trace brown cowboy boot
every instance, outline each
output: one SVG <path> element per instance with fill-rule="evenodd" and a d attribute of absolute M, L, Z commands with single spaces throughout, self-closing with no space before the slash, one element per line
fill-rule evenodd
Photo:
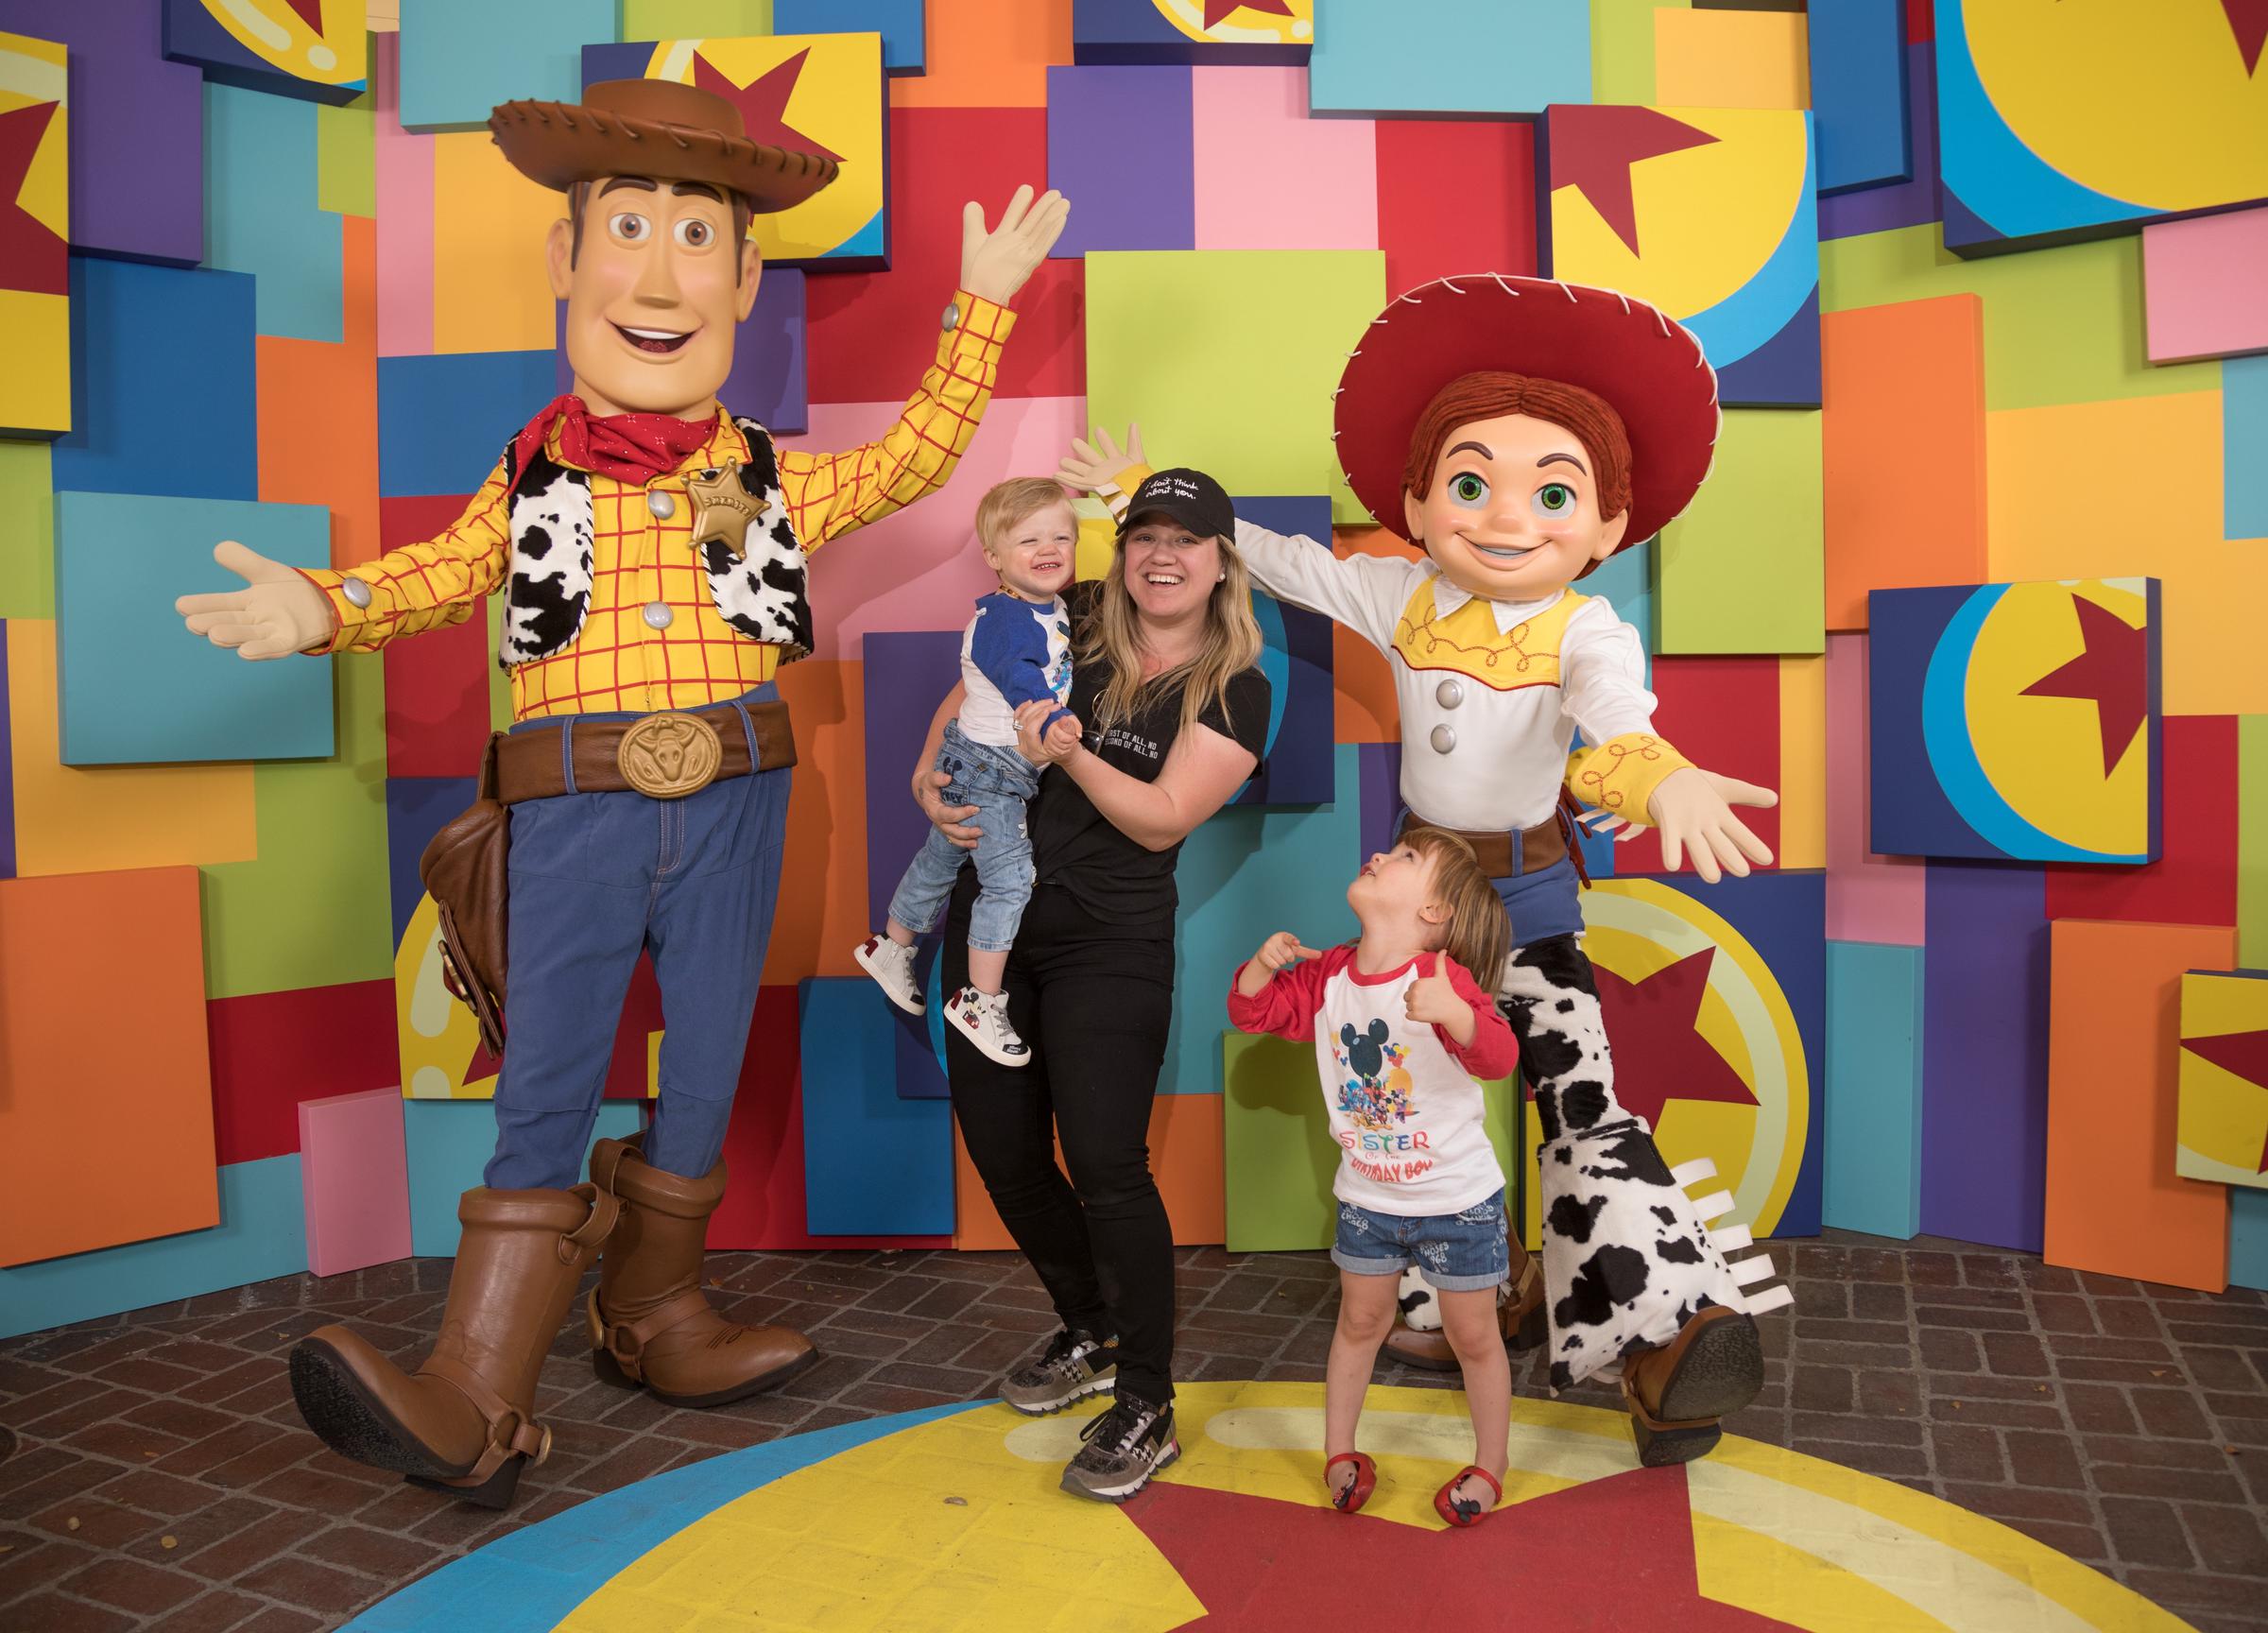
<path fill-rule="evenodd" d="M 725 1190 L 726 1171 L 722 1160 L 704 1179 L 689 1179 L 658 1169 L 644 1160 L 642 1134 L 627 1140 L 601 1140 L 591 1156 L 593 1181 L 621 1203 L 621 1218 L 602 1258 L 599 1281 L 587 1301 L 587 1321 L 597 1376 L 623 1388 L 643 1385 L 670 1405 L 698 1407 L 726 1403 L 782 1384 L 821 1358 L 806 1337 L 782 1327 L 747 1327 L 725 1320 L 702 1294 L 700 1278 L 707 1225 Z"/>
<path fill-rule="evenodd" d="M 1542 1343 L 1546 1335 L 1543 1283 L 1539 1266 L 1519 1243 L 1512 1243 L 1512 1279 L 1499 1298 L 1500 1328 L 1508 1348 L 1515 1352 L 1526 1351 Z M 1398 1320 L 1383 1345 L 1391 1359 L 1430 1370 L 1455 1371 L 1461 1367 L 1445 1330 L 1417 1331 Z"/>
<path fill-rule="evenodd" d="M 531 1415 L 538 1373 L 581 1280 L 616 1219 L 616 1201 L 587 1183 L 570 1191 L 474 1189 L 464 1193 L 458 1209 L 462 1233 L 441 1328 L 431 1353 L 414 1374 L 405 1374 L 357 1334 L 337 1324 L 317 1329 L 290 1352 L 290 1375 L 295 1401 L 309 1425 L 332 1449 L 358 1462 L 404 1473 L 411 1481 L 493 1509 L 508 1505 L 524 1466 L 547 1456 L 552 1434 Z"/>
<path fill-rule="evenodd" d="M 1681 1464 L 1707 1454 L 1721 1438 L 1720 1418 L 1747 1404 L 1760 1392 L 1763 1380 L 1761 1340 L 1751 1316 L 1723 1306 L 1711 1306 L 1693 1315 L 1670 1343 L 1624 1358 L 1623 1390 L 1630 1409 L 1641 1465 L 1651 1468 Z"/>

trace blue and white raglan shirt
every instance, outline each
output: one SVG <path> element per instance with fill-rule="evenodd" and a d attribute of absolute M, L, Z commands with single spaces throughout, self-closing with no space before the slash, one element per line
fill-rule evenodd
<path fill-rule="evenodd" d="M 960 731 L 973 742 L 1015 749 L 1018 741 L 1013 711 L 1022 703 L 1049 699 L 1057 704 L 1046 724 L 1069 713 L 1063 706 L 1072 687 L 1069 612 L 1059 596 L 1042 604 L 1022 600 L 1003 590 L 978 598 L 976 614 L 964 632 L 961 665 L 967 694 L 958 717 Z"/>

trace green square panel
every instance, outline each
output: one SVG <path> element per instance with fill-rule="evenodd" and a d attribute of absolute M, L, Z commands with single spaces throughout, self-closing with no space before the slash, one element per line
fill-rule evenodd
<path fill-rule="evenodd" d="M 1817 412 L 1783 409 L 1725 409 L 1711 472 L 1686 513 L 1662 530 L 1658 545 L 1657 611 L 1659 654 L 1807 655 L 1824 652 L 1824 554 L 1821 418 Z"/>
<path fill-rule="evenodd" d="M 1383 255 L 1370 250 L 1303 251 L 1091 251 L 1086 257 L 1089 415 L 1122 437 L 1129 421 L 1140 424 L 1152 464 L 1204 469 L 1235 494 L 1331 494 L 1335 523 L 1360 524 L 1369 519 L 1345 483 L 1332 442 L 1332 397 L 1349 354 L 1385 302 Z"/>
<path fill-rule="evenodd" d="M 1335 1235 L 1336 1207 L 1332 1189 L 1340 1155 L 1330 1132 L 1313 1044 L 1229 1031 L 1223 1034 L 1225 1246 L 1229 1253 L 1328 1249 Z M 1514 1120 L 1521 1100 L 1514 1078 L 1485 1083 L 1486 1131 L 1507 1180 L 1507 1217 L 1524 1221 L 1527 1163 L 1518 1153 Z"/>

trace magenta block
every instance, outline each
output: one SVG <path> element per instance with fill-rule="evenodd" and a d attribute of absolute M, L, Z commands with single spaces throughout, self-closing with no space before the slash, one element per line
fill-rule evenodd
<path fill-rule="evenodd" d="M 313 1274 L 327 1277 L 407 1257 L 412 1251 L 403 1100 L 399 1089 L 388 1088 L 301 1102 L 298 1109 L 308 1264 Z"/>

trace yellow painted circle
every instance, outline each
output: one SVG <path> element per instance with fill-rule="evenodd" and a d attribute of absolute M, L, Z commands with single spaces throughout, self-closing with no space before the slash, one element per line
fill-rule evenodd
<path fill-rule="evenodd" d="M 1761 1237 L 1778 1227 L 1800 1170 L 1808 1129 L 1810 1085 L 1802 1036 L 1784 993 L 1762 955 L 1730 923 L 1685 892 L 1652 879 L 1598 880 L 1585 895 L 1585 951 L 1596 964 L 1633 984 L 1710 945 L 1716 949 L 1695 1028 L 1749 1087 L 1758 1101 L 1753 1107 L 1668 1100 L 1656 1139 L 1663 1158 L 1673 1167 L 1698 1158 L 1710 1158 L 1737 1206 L 1725 1224 L 1745 1224 Z"/>
<path fill-rule="evenodd" d="M 1011 1633 L 1076 1625 L 1086 1633 L 1167 1633 L 1209 1613 L 1131 1510 L 1073 1500 L 1057 1488 L 1060 1466 L 1077 1450 L 1084 1414 L 1030 1420 L 994 1404 L 920 1422 L 778 1477 L 713 1509 L 618 1569 L 553 1627 L 589 1633 L 747 1627 L 832 1633 L 930 1628 Z M 2084 1633 L 2089 1629 L 2156 1633 L 2183 1625 L 2119 1585 L 2015 1531 L 1900 1486 L 1737 1436 L 1701 1463 L 1638 1474 L 1628 1423 L 1619 1411 L 1516 1399 L 1504 1506 L 1488 1524 L 1521 1526 L 1522 1505 L 1597 1482 L 1629 1475 L 1655 1503 L 1684 1501 L 1699 1593 L 1796 1627 L 1888 1633 Z M 1181 1386 L 1176 1411 L 1182 1457 L 1160 1484 L 1252 1499 L 1254 1521 L 1286 1530 L 1308 1521 L 1344 1527 L 1372 1590 L 1427 1556 L 1409 1553 L 1441 1530 L 1431 1493 L 1472 1455 L 1471 1428 L 1459 1393 L 1373 1387 L 1359 1437 L 1381 1470 L 1378 1492 L 1356 1521 L 1320 1512 L 1321 1386 L 1308 1384 L 1211 1383 Z M 1608 1535 L 1599 1538 L 1599 1565 L 1684 1540 Z M 1163 1489 L 1137 1501 L 1172 1502 Z"/>
<path fill-rule="evenodd" d="M 1160 15 L 1181 33 L 1192 40 L 1213 44 L 1309 44 L 1314 39 L 1314 0 L 1290 0 L 1281 8 L 1288 15 L 1244 6 L 1208 29 L 1203 23 L 1207 8 L 1203 0 L 1152 0 Z"/>
<path fill-rule="evenodd" d="M 2165 0 L 2148 5 L 2087 0 L 1968 0 L 1961 15 L 1979 80 L 2002 119 L 2027 148 L 2073 181 L 2118 199 L 2169 212 L 2268 197 L 2268 64 L 2248 75 L 2235 31 L 2219 0 Z"/>
<path fill-rule="evenodd" d="M 325 26 L 320 30 L 311 29 L 287 0 L 200 0 L 206 11 L 245 49 L 290 77 L 319 84 L 351 85 L 367 77 L 367 38 L 364 8 L 359 0 L 327 0 L 321 9 Z"/>
<path fill-rule="evenodd" d="M 2085 699 L 2024 696 L 2025 689 L 2084 650 L 2073 599 L 2084 596 L 2137 629 L 2146 624 L 2146 599 L 2129 581 L 2014 583 L 1996 602 L 1978 629 L 1968 660 L 1965 694 L 1970 739 L 1984 775 L 2015 813 L 2040 832 L 2082 850 L 2114 855 L 2137 855 L 2148 848 L 2149 724 L 2145 721 L 2107 779 L 2103 776 L 2099 711 Z"/>

